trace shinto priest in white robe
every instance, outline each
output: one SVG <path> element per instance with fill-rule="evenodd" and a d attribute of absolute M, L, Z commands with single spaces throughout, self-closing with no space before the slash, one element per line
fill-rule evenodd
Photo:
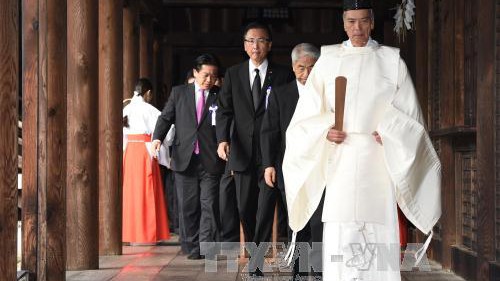
<path fill-rule="evenodd" d="M 322 219 L 324 223 L 323 246 L 323 280 L 348 280 L 381 281 L 400 280 L 399 255 L 399 237 L 397 211 L 397 203 L 405 215 L 417 228 L 429 236 L 425 248 L 431 240 L 433 227 L 441 215 L 441 181 L 440 162 L 426 131 L 422 114 L 408 69 L 399 54 L 399 49 L 380 45 L 371 39 L 366 47 L 351 47 L 349 40 L 341 44 L 322 47 L 321 55 L 307 80 L 305 93 L 300 97 L 293 117 L 287 131 L 287 141 L 283 167 L 290 226 L 295 233 L 303 228 L 317 207 L 325 187 L 326 189 Z M 335 80 L 336 76 L 345 76 L 347 80 L 343 129 L 348 135 L 342 144 L 336 144 L 326 139 L 327 132 L 334 123 L 335 95 Z M 376 130 L 382 138 L 383 145 L 378 144 L 372 134 Z"/>

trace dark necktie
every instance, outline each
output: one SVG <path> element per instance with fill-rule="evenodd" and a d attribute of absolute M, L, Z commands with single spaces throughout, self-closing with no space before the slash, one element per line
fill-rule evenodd
<path fill-rule="evenodd" d="M 261 86 L 261 82 L 259 73 L 259 69 L 255 68 L 257 69 L 254 70 L 256 74 L 252 85 L 252 94 L 254 106 L 254 109 L 257 110 L 258 105 L 259 107 L 260 98 Z"/>
<path fill-rule="evenodd" d="M 196 107 L 196 111 L 197 123 L 200 124 L 201 118 L 203 114 L 203 111 L 205 104 L 204 90 L 200 89 L 199 92 L 199 98 Z M 195 154 L 199 154 L 199 143 L 198 138 L 195 142 L 195 146 L 194 151 Z"/>

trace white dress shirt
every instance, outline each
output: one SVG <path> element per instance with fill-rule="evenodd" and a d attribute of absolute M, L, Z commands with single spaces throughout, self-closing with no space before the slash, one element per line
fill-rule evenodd
<path fill-rule="evenodd" d="M 256 68 L 259 69 L 259 73 L 261 84 L 261 88 L 263 87 L 265 78 L 266 77 L 267 69 L 269 64 L 267 59 L 265 59 L 258 67 L 254 65 L 252 61 L 250 59 L 249 62 L 249 74 L 250 82 L 249 80 L 250 86 L 251 89 L 255 78 L 255 70 Z"/>
<path fill-rule="evenodd" d="M 296 81 L 298 90 L 299 98 L 301 97 L 305 90 L 305 85 L 301 84 L 297 79 Z"/>
<path fill-rule="evenodd" d="M 200 96 L 200 87 L 196 82 L 194 83 L 195 87 L 195 105 L 197 106 Z M 207 96 L 208 98 L 209 90 L 205 90 L 203 91 L 205 100 L 206 103 Z"/>

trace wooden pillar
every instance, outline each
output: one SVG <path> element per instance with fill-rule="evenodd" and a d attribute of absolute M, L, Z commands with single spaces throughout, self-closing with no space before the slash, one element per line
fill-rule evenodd
<path fill-rule="evenodd" d="M 169 97 L 173 83 L 174 83 L 173 76 L 174 76 L 173 59 L 173 47 L 171 43 L 170 42 L 166 42 L 164 41 L 162 45 L 163 47 L 163 82 L 165 83 L 166 87 L 165 92 L 166 90 L 165 97 L 164 96 L 166 102 L 167 101 Z M 182 77 L 184 78 L 185 74 L 181 73 Z M 164 40 L 168 40 L 166 36 Z"/>
<path fill-rule="evenodd" d="M 120 255 L 122 251 L 121 237 L 122 229 L 122 195 L 121 191 L 122 175 L 121 171 L 122 161 L 122 108 L 121 101 L 123 97 L 123 32 L 122 28 L 123 20 L 123 0 L 108 0 L 99 2 L 99 120 L 99 240 L 99 254 L 104 255 Z"/>
<path fill-rule="evenodd" d="M 199 27 L 200 32 L 204 33 L 208 33 L 211 29 L 211 22 L 215 21 L 217 17 L 211 18 L 211 10 L 213 9 L 207 8 L 200 8 L 200 17 L 198 21 Z"/>
<path fill-rule="evenodd" d="M 221 31 L 223 32 L 227 32 L 229 31 L 229 27 L 231 22 L 230 21 L 230 11 L 232 11 L 228 8 L 222 8 L 221 25 Z"/>
<path fill-rule="evenodd" d="M 0 4 L 0 44 L 0 94 L 1 98 L 0 107 L 0 117 L 3 123 L 0 127 L 0 172 L 0 270 L 2 277 L 6 280 L 16 280 L 17 220 L 17 171 L 18 167 L 17 142 L 18 104 L 18 96 L 19 46 L 18 36 L 19 28 L 18 24 L 19 20 L 18 5 L 18 0 L 2 0 Z"/>
<path fill-rule="evenodd" d="M 58 16 L 66 13 L 66 5 L 56 0 L 33 0 L 23 2 L 23 90 L 24 122 L 23 137 L 24 141 L 23 182 L 23 246 L 23 268 L 36 275 L 37 280 L 65 280 L 66 250 L 66 198 L 66 101 L 66 57 L 60 55 L 66 51 L 66 18 Z"/>
<path fill-rule="evenodd" d="M 428 23 L 432 20 L 432 10 L 429 1 L 422 1 L 419 6 L 419 9 L 423 12 L 416 13 L 416 17 L 415 22 L 416 26 L 415 30 L 416 38 L 416 50 L 420 51 L 415 52 L 416 60 L 420 64 L 416 68 L 415 85 L 417 93 L 423 113 L 428 125 L 430 125 L 431 121 L 428 117 L 428 98 L 430 91 L 430 87 L 429 78 L 431 70 L 430 65 L 431 65 L 430 58 L 430 49 L 431 41 L 430 35 L 432 31 L 429 27 L 432 23 Z"/>
<path fill-rule="evenodd" d="M 153 40 L 152 24 L 151 20 L 147 15 L 141 16 L 141 20 L 139 32 L 139 60 L 140 68 L 139 72 L 141 77 L 147 78 L 151 80 L 152 78 L 152 58 L 153 48 L 152 44 Z"/>
<path fill-rule="evenodd" d="M 98 117 L 96 113 L 98 109 L 98 50 L 97 46 L 98 32 L 98 0 L 69 0 L 67 12 L 68 36 L 68 60 L 67 64 L 68 70 L 67 78 L 68 88 L 68 135 L 67 139 L 68 151 L 67 159 L 68 163 L 67 216 L 67 270 L 98 269 L 98 183 L 97 179 L 98 173 Z"/>
<path fill-rule="evenodd" d="M 301 32 L 306 33 L 311 33 L 316 31 L 317 29 L 315 18 L 317 17 L 317 11 L 310 9 L 305 8 L 301 10 L 301 17 L 299 26 L 301 27 Z"/>
<path fill-rule="evenodd" d="M 22 231 L 23 237 L 22 268 L 34 274 L 37 279 L 38 271 L 37 254 L 39 245 L 38 236 L 38 143 L 38 105 L 39 69 L 38 65 L 39 61 L 39 0 L 22 1 L 22 36 L 23 44 L 22 48 L 23 106 L 23 124 L 22 137 L 24 141 L 23 146 L 23 155 L 22 172 L 23 176 L 22 187 L 23 192 L 22 207 Z"/>
<path fill-rule="evenodd" d="M 162 109 L 165 104 L 167 100 L 166 98 L 168 94 L 166 91 L 167 91 L 165 76 L 165 50 L 163 40 L 163 34 L 159 34 L 157 39 L 158 45 L 158 57 L 156 58 L 157 62 L 156 61 L 157 77 L 158 81 L 157 83 L 158 87 L 157 90 L 159 98 L 158 101 L 159 108 Z"/>
<path fill-rule="evenodd" d="M 439 94 L 440 111 L 439 122 L 440 128 L 435 129 L 446 129 L 455 127 L 455 114 L 454 110 L 455 98 L 455 83 L 454 79 L 455 61 L 454 34 L 450 33 L 449 30 L 454 30 L 454 10 L 452 1 L 441 1 L 442 8 L 439 16 L 441 22 L 439 32 L 440 39 L 439 54 L 440 59 L 439 72 Z M 442 235 L 442 258 L 441 262 L 444 268 L 450 268 L 452 264 L 451 245 L 456 244 L 456 215 L 455 162 L 453 144 L 453 138 L 449 136 L 441 138 L 440 143 L 440 157 L 442 164 L 442 208 L 444 211 L 441 217 Z"/>
<path fill-rule="evenodd" d="M 139 22 L 137 6 L 137 1 L 128 1 L 128 2 L 123 11 L 123 86 L 123 99 L 130 98 L 132 97 L 135 85 L 139 77 L 139 39 L 138 28 Z"/>
<path fill-rule="evenodd" d="M 495 75 L 496 71 L 495 66 L 495 62 L 496 58 L 495 53 L 496 45 L 495 36 L 491 36 L 496 33 L 495 24 L 496 1 L 490 0 L 479 0 L 477 3 L 478 10 L 477 17 L 477 43 L 478 48 L 477 59 L 477 132 L 477 186 L 478 190 L 477 239 L 477 276 L 476 280 L 491 280 L 493 275 L 490 276 L 490 266 L 489 262 L 495 260 L 495 173 L 495 118 L 496 114 L 495 109 Z"/>
<path fill-rule="evenodd" d="M 152 104 L 160 109 L 164 106 L 161 102 L 162 98 L 161 96 L 162 92 L 161 81 L 162 80 L 160 75 L 161 71 L 160 67 L 161 65 L 160 61 L 161 61 L 160 38 L 159 34 L 155 33 L 154 35 L 152 49 L 152 69 L 153 69 L 151 82 L 152 82 L 154 90 L 153 93 L 153 97 Z"/>

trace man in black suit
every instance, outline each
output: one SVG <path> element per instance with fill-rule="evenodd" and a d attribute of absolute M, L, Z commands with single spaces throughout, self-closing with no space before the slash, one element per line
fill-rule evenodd
<path fill-rule="evenodd" d="M 218 155 L 228 162 L 229 168 L 234 174 L 236 188 L 239 213 L 246 241 L 267 241 L 269 237 L 265 231 L 260 231 L 260 235 L 254 237 L 256 230 L 268 225 L 272 228 L 273 212 L 264 213 L 260 211 L 273 195 L 270 188 L 266 186 L 263 180 L 263 169 L 260 151 L 260 130 L 262 118 L 264 114 L 266 96 L 273 87 L 287 83 L 293 79 L 293 74 L 289 68 L 271 63 L 266 59 L 272 45 L 272 37 L 268 26 L 261 23 L 253 22 L 246 26 L 243 34 L 244 48 L 250 59 L 240 64 L 230 67 L 226 72 L 221 94 L 219 100 L 219 108 L 217 116 L 217 123 Z M 234 119 L 234 131 L 230 136 L 230 125 Z M 257 206 L 260 210 L 257 216 Z"/>
<path fill-rule="evenodd" d="M 308 76 L 320 54 L 319 50 L 313 45 L 307 43 L 303 43 L 296 46 L 292 51 L 292 65 L 296 80 L 277 88 L 273 89 L 268 99 L 268 106 L 262 122 L 261 135 L 262 163 L 265 168 L 264 179 L 269 186 L 277 188 L 281 194 L 283 201 L 286 202 L 285 189 L 281 166 L 283 161 L 286 143 L 286 131 L 294 113 L 299 97 L 304 93 L 304 89 Z M 316 211 L 306 227 L 297 234 L 297 242 L 322 242 L 322 232 L 321 211 Z M 321 265 L 321 252 L 313 251 L 308 264 L 312 264 L 317 272 Z M 299 267 L 299 262 L 295 262 L 294 269 L 294 275 L 306 275 L 308 272 L 300 272 Z"/>
<path fill-rule="evenodd" d="M 179 210 L 180 230 L 183 243 L 183 250 L 189 254 L 187 259 L 201 259 L 199 242 L 215 242 L 218 222 L 218 192 L 220 176 L 224 170 L 224 162 L 217 155 L 217 145 L 215 128 L 218 90 L 214 85 L 217 78 L 218 66 L 217 58 L 209 54 L 204 54 L 196 58 L 193 66 L 194 83 L 174 87 L 167 103 L 158 119 L 153 136 L 153 148 L 158 152 L 161 142 L 165 137 L 171 125 L 175 124 L 176 131 L 172 147 L 172 169 L 175 173 L 175 184 L 177 191 Z"/>

